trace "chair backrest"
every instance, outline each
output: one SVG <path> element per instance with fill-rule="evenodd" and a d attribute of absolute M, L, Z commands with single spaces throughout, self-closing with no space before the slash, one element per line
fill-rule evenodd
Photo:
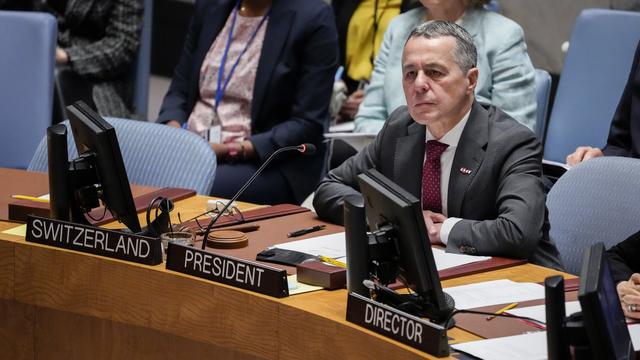
<path fill-rule="evenodd" d="M 548 126 L 544 150 L 545 159 L 564 162 L 567 155 L 571 153 L 579 146 L 584 145 L 601 147 L 605 145 L 612 117 L 615 111 L 628 78 L 635 49 L 640 37 L 640 13 L 599 9 L 588 9 L 583 11 L 577 19 L 571 36 L 569 49 L 565 61 Z"/>
<path fill-rule="evenodd" d="M 161 187 L 176 187 L 194 189 L 198 194 L 209 195 L 213 186 L 216 164 L 216 158 L 215 154 L 207 142 L 192 132 L 163 125 L 147 122 L 114 118 L 106 118 L 116 131 L 119 144 L 130 183 L 134 184 Z M 32 171 L 47 171 L 47 143 L 45 137 L 40 143 L 28 169 Z M 68 121 L 64 121 L 68 131 L 67 140 L 69 159 L 77 158 L 77 151 Z"/>
<path fill-rule="evenodd" d="M 548 107 L 551 87 L 551 77 L 547 71 L 539 69 L 535 69 L 536 98 L 537 102 L 537 112 L 535 132 L 540 142 L 543 142 L 546 127 Z"/>
<path fill-rule="evenodd" d="M 616 157 L 604 157 L 586 161 L 566 172 L 555 184 L 547 196 L 547 205 L 549 213 L 550 236 L 559 250 L 567 272 L 579 275 L 583 251 L 589 246 L 597 242 L 603 242 L 607 248 L 625 239 L 640 229 L 640 191 L 638 191 L 638 179 L 640 179 L 640 159 Z"/>
<path fill-rule="evenodd" d="M 53 16 L 43 13 L 8 11 L 0 11 L 0 48 L 3 52 L 0 56 L 0 122 L 3 126 L 0 136 L 0 167 L 26 168 L 47 128 L 52 123 L 53 79 L 57 30 L 57 23 Z"/>
<path fill-rule="evenodd" d="M 140 36 L 140 43 L 134 65 L 134 75 L 133 112 L 141 116 L 146 119 L 148 112 L 149 90 L 151 52 L 153 12 L 153 0 L 144 0 L 144 6 L 143 25 Z"/>

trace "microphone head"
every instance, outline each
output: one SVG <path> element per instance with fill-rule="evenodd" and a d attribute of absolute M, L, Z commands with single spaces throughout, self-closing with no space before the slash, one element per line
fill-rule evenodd
<path fill-rule="evenodd" d="M 317 147 L 314 145 L 309 143 L 305 143 L 298 146 L 298 151 L 303 154 L 306 155 L 313 155 L 316 153 Z"/>

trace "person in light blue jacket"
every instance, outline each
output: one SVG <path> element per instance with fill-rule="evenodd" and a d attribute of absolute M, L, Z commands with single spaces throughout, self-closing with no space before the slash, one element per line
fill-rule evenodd
<path fill-rule="evenodd" d="M 479 80 L 475 91 L 477 100 L 498 107 L 529 128 L 534 130 L 536 121 L 535 72 L 527 52 L 522 28 L 516 23 L 502 15 L 482 9 L 482 5 L 489 1 L 477 0 L 452 0 L 443 2 L 436 0 L 420 0 L 422 6 L 399 15 L 391 21 L 374 64 L 374 68 L 370 83 L 366 90 L 364 101 L 360 106 L 355 119 L 355 132 L 378 133 L 388 116 L 399 106 L 407 104 L 402 89 L 402 77 L 401 64 L 402 50 L 409 34 L 414 27 L 424 21 L 449 17 L 455 18 L 445 20 L 455 21 L 472 35 L 478 51 Z"/>

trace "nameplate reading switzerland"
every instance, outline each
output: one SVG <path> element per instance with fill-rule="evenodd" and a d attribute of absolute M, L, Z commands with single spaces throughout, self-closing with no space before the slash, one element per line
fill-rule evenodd
<path fill-rule="evenodd" d="M 449 356 L 449 347 L 446 329 L 440 326 L 372 300 L 355 293 L 349 293 L 347 307 L 347 321 L 351 322 L 412 347 L 438 357 Z"/>
<path fill-rule="evenodd" d="M 166 268 L 170 270 L 202 278 L 271 296 L 280 298 L 289 296 L 286 271 L 245 260 L 223 255 L 212 253 L 196 248 L 173 243 L 168 244 Z"/>
<path fill-rule="evenodd" d="M 26 241 L 98 255 L 149 265 L 156 265 L 162 263 L 162 255 L 161 242 L 157 239 L 141 236 L 131 233 L 100 228 L 89 225 L 80 224 L 29 215 L 27 221 Z"/>

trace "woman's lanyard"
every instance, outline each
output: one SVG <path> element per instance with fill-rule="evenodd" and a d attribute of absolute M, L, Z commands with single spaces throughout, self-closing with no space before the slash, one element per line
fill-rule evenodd
<path fill-rule="evenodd" d="M 236 21 L 241 2 L 241 0 L 238 0 L 232 15 L 232 21 L 223 55 L 221 61 L 218 74 L 216 95 L 215 102 L 215 110 L 217 111 L 218 106 L 224 96 L 224 94 L 236 68 L 239 63 L 241 58 L 245 53 L 255 38 L 260 29 L 270 14 L 271 9 L 265 14 L 252 34 L 249 40 L 231 68 L 223 85 L 222 80 L 224 74 L 225 66 L 232 39 Z"/>

